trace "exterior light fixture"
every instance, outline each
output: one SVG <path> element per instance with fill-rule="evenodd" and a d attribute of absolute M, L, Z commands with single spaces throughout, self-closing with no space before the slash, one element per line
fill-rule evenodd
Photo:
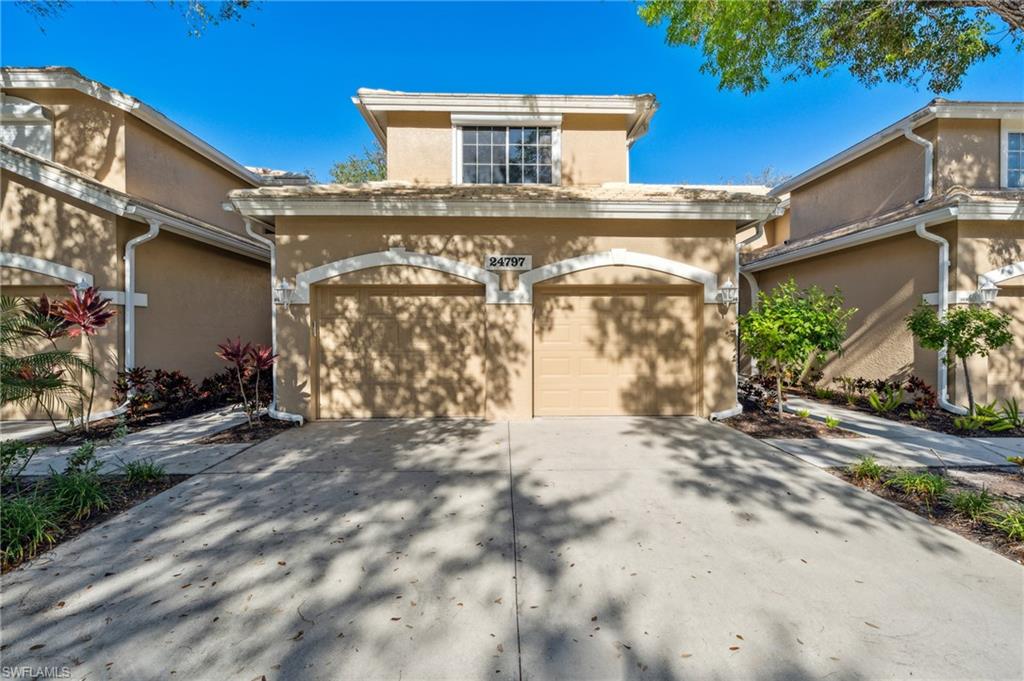
<path fill-rule="evenodd" d="M 719 298 L 722 303 L 728 305 L 736 304 L 739 299 L 739 287 L 727 278 L 724 284 L 719 289 Z"/>
<path fill-rule="evenodd" d="M 979 286 L 976 295 L 978 302 L 983 305 L 989 305 L 995 302 L 999 289 L 997 285 L 990 280 L 985 279 L 984 284 Z"/>
<path fill-rule="evenodd" d="M 287 280 L 282 279 L 280 284 L 275 289 L 277 296 L 276 302 L 282 304 L 287 309 L 289 308 L 295 288 L 289 284 Z"/>

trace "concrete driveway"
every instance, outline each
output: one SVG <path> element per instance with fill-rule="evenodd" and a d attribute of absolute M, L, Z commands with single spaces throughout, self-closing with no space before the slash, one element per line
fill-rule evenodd
<path fill-rule="evenodd" d="M 513 424 L 466 421 L 389 421 L 316 423 L 252 447 L 3 578 L 3 666 L 71 666 L 73 678 L 228 680 L 413 679 L 1020 679 L 1024 673 L 1024 568 L 724 426 L 693 419 L 618 419 L 553 419 Z"/>

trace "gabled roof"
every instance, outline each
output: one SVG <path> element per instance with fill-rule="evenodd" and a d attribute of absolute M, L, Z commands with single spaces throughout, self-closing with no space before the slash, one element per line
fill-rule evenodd
<path fill-rule="evenodd" d="M 449 112 L 456 114 L 500 114 L 512 116 L 537 116 L 586 113 L 595 114 L 619 114 L 627 117 L 627 140 L 630 145 L 647 132 L 650 120 L 659 106 L 653 94 L 625 95 L 547 95 L 407 92 L 361 88 L 352 100 L 382 145 L 386 144 L 387 113 L 400 111 Z"/>
<path fill-rule="evenodd" d="M 86 175 L 59 164 L 4 144 L 0 144 L 0 169 L 26 179 L 115 215 L 143 222 L 153 219 L 160 220 L 163 229 L 227 250 L 263 260 L 269 260 L 269 249 L 264 245 L 250 238 L 184 214 L 162 205 L 111 188 Z"/>
<path fill-rule="evenodd" d="M 370 182 L 361 184 L 332 184 L 235 190 L 229 193 L 230 202 L 244 215 L 259 216 L 295 215 L 381 215 L 475 217 L 680 219 L 753 221 L 768 218 L 778 201 L 763 194 L 679 185 L 654 185 L 613 183 L 597 186 L 430 184 L 395 182 Z"/>
<path fill-rule="evenodd" d="M 780 197 L 866 154 L 903 135 L 904 128 L 912 130 L 937 118 L 960 118 L 985 119 L 1024 118 L 1024 102 L 1016 101 L 997 102 L 993 101 L 955 101 L 936 98 L 923 107 L 904 117 L 891 125 L 773 188 L 770 194 Z"/>
<path fill-rule="evenodd" d="M 236 161 L 187 130 L 154 108 L 130 95 L 93 80 L 88 79 L 73 68 L 60 66 L 41 67 L 0 67 L 0 84 L 6 89 L 68 89 L 75 90 L 129 113 L 155 128 L 249 184 L 260 185 L 292 183 L 296 178 L 285 180 L 254 172 Z"/>

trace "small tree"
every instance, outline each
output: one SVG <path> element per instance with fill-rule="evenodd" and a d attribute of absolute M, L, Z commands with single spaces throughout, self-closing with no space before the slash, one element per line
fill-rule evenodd
<path fill-rule="evenodd" d="M 330 171 L 332 182 L 346 184 L 385 180 L 387 175 L 386 164 L 386 153 L 379 143 L 375 142 L 372 148 L 364 148 L 362 156 L 352 154 L 344 161 L 336 162 Z"/>
<path fill-rule="evenodd" d="M 844 309 L 844 299 L 837 288 L 829 295 L 816 286 L 799 290 L 793 278 L 778 285 L 771 291 L 760 296 L 757 305 L 739 318 L 740 337 L 748 352 L 762 364 L 773 367 L 775 373 L 777 406 L 780 419 L 783 412 L 783 374 L 788 371 L 800 371 L 815 353 L 820 356 L 828 353 L 841 352 L 841 345 L 846 336 L 847 323 L 857 308 Z"/>
<path fill-rule="evenodd" d="M 970 412 L 974 413 L 976 408 L 967 360 L 975 356 L 986 357 L 993 351 L 1012 343 L 1013 337 L 1009 330 L 1011 316 L 980 306 L 953 307 L 941 320 L 934 308 L 921 304 L 906 319 L 907 326 L 922 348 L 939 351 L 946 346 L 947 352 L 944 363 L 953 368 L 958 357 L 961 361 L 968 397 Z"/>

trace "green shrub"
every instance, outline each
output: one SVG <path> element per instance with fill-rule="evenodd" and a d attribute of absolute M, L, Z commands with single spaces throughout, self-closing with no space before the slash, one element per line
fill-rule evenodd
<path fill-rule="evenodd" d="M 973 415 L 957 416 L 953 420 L 954 427 L 958 430 L 965 431 L 976 431 L 984 425 L 984 421 Z"/>
<path fill-rule="evenodd" d="M 928 472 L 915 473 L 910 471 L 901 471 L 884 483 L 886 486 L 893 487 L 906 494 L 920 498 L 930 506 L 937 498 L 948 490 L 948 480 L 942 476 Z"/>
<path fill-rule="evenodd" d="M 869 393 L 867 397 L 869 404 L 874 411 L 881 414 L 892 412 L 903 402 L 905 395 L 902 388 L 897 388 L 887 387 L 885 390 L 885 397 L 882 397 L 877 391 L 873 390 Z"/>
<path fill-rule="evenodd" d="M 149 484 L 161 480 L 165 475 L 165 470 L 161 465 L 154 462 L 150 459 L 143 459 L 120 464 L 120 469 L 126 480 L 129 485 L 144 484 Z"/>
<path fill-rule="evenodd" d="M 992 522 L 992 526 L 1004 533 L 1011 541 L 1024 541 L 1024 505 L 1017 505 L 1017 506 L 996 514 Z"/>
<path fill-rule="evenodd" d="M 915 422 L 919 422 L 927 420 L 928 416 L 924 410 L 919 410 L 911 408 L 909 412 L 910 419 Z"/>
<path fill-rule="evenodd" d="M 825 417 L 824 422 L 825 426 L 829 429 L 833 429 L 837 428 L 840 424 L 840 420 L 837 418 L 829 415 Z"/>
<path fill-rule="evenodd" d="M 1024 415 L 1021 414 L 1021 410 L 1016 398 L 1009 398 L 1011 399 L 1002 401 L 1002 407 L 999 411 L 1001 419 L 1009 423 L 1015 428 L 1024 428 Z"/>
<path fill-rule="evenodd" d="M 976 522 L 989 516 L 994 509 L 994 499 L 985 489 L 977 492 L 971 491 L 959 491 L 950 498 L 950 504 L 957 514 Z"/>
<path fill-rule="evenodd" d="M 87 517 L 96 510 L 105 510 L 109 504 L 109 499 L 98 476 L 92 472 L 77 472 L 73 471 L 62 474 L 52 475 L 48 481 L 48 492 L 60 513 L 78 519 Z"/>
<path fill-rule="evenodd" d="M 801 409 L 796 412 L 796 415 L 801 419 L 808 419 L 810 416 L 810 411 L 807 409 Z"/>
<path fill-rule="evenodd" d="M 21 497 L 16 497 L 0 501 L 0 558 L 5 565 L 33 557 L 39 549 L 53 543 L 56 537 L 58 515 L 54 505 L 50 500 L 36 495 Z"/>
<path fill-rule="evenodd" d="M 39 449 L 39 445 L 31 445 L 25 442 L 16 440 L 5 440 L 0 443 L 0 481 L 5 482 L 11 481 L 21 473 Z"/>
<path fill-rule="evenodd" d="M 96 444 L 90 441 L 82 444 L 68 457 L 65 470 L 65 473 L 79 473 L 83 472 L 96 473 L 102 464 L 96 460 L 95 452 L 96 448 Z"/>
<path fill-rule="evenodd" d="M 827 388 L 821 387 L 816 387 L 814 390 L 816 396 L 820 399 L 827 400 L 831 400 L 835 398 L 835 391 Z"/>
<path fill-rule="evenodd" d="M 863 456 L 855 463 L 850 465 L 847 470 L 851 476 L 858 480 L 866 480 L 879 481 L 888 472 L 888 468 L 878 463 L 874 457 L 870 456 Z"/>

